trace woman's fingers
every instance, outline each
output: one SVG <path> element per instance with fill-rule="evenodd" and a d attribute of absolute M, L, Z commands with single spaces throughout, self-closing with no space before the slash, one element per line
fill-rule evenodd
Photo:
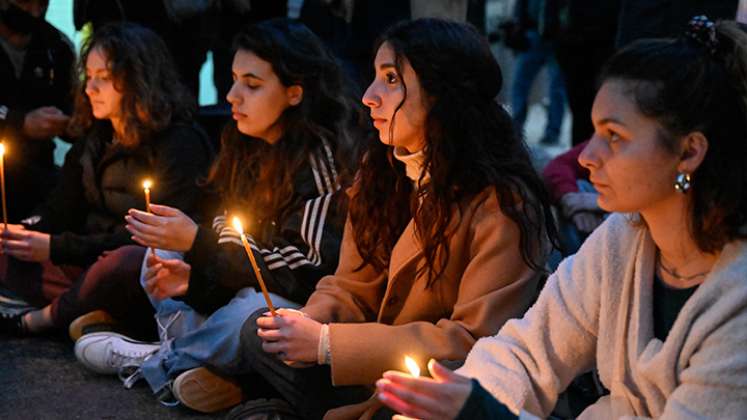
<path fill-rule="evenodd" d="M 258 328 L 265 329 L 278 329 L 284 324 L 281 317 L 264 316 L 266 317 L 261 317 L 257 319 L 257 324 Z"/>
<path fill-rule="evenodd" d="M 286 347 L 285 343 L 274 342 L 264 341 L 262 345 L 263 350 L 267 353 L 284 353 Z"/>
<path fill-rule="evenodd" d="M 403 399 L 397 394 L 387 391 L 381 391 L 377 395 L 378 399 L 395 411 L 400 413 L 407 417 L 404 418 L 429 419 L 434 418 L 427 410 L 422 407 L 413 404 Z"/>
<path fill-rule="evenodd" d="M 164 224 L 164 218 L 161 216 L 143 211 L 135 209 L 130 209 L 125 217 L 126 221 L 129 218 L 147 225 L 156 226 Z"/>
<path fill-rule="evenodd" d="M 155 215 L 164 216 L 178 216 L 182 214 L 182 212 L 175 208 L 163 205 L 155 204 L 151 204 L 151 210 Z"/>
<path fill-rule="evenodd" d="M 9 253 L 13 252 L 17 252 L 30 251 L 31 247 L 27 241 L 19 240 L 15 240 L 6 238 L 3 242 L 3 246 L 5 250 Z"/>
<path fill-rule="evenodd" d="M 280 341 L 283 337 L 279 330 L 273 329 L 261 329 L 261 328 L 256 331 L 258 336 L 265 341 Z"/>
<path fill-rule="evenodd" d="M 435 360 L 434 359 L 430 359 L 427 366 L 432 378 L 439 382 L 467 383 L 471 382 L 469 378 L 462 376 L 447 368 Z"/>
<path fill-rule="evenodd" d="M 162 229 L 160 224 L 156 225 L 148 224 L 138 220 L 128 215 L 124 217 L 127 222 L 126 226 L 129 231 L 134 234 L 138 234 L 139 236 L 152 235 L 161 235 Z"/>

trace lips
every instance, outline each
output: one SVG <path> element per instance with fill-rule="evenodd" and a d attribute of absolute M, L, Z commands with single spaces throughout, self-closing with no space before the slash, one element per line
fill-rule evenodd
<path fill-rule="evenodd" d="M 236 120 L 242 119 L 247 117 L 247 115 L 234 110 L 232 110 L 232 117 L 235 121 Z"/>

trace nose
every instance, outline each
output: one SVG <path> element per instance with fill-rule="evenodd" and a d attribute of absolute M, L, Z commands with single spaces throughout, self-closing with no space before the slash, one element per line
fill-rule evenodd
<path fill-rule="evenodd" d="M 93 78 L 86 80 L 85 91 L 85 93 L 89 96 L 91 96 L 97 91 L 97 87 Z"/>
<path fill-rule="evenodd" d="M 599 168 L 601 165 L 601 158 L 600 153 L 603 146 L 603 140 L 598 135 L 594 134 L 589 140 L 587 144 L 579 155 L 578 160 L 580 165 L 589 170 Z"/>
<path fill-rule="evenodd" d="M 238 92 L 237 84 L 238 83 L 234 82 L 231 87 L 226 96 L 227 101 L 232 105 L 236 105 L 240 103 L 240 96 Z"/>
<path fill-rule="evenodd" d="M 380 96 L 376 92 L 376 83 L 374 80 L 369 86 L 364 93 L 362 99 L 362 103 L 366 106 L 373 109 L 379 107 L 381 104 L 381 100 Z"/>

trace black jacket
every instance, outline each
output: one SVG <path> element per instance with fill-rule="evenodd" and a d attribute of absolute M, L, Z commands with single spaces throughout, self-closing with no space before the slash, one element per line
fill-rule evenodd
<path fill-rule="evenodd" d="M 75 57 L 71 43 L 63 34 L 48 23 L 44 22 L 35 31 L 27 48 L 22 72 L 20 78 L 16 77 L 14 68 L 4 48 L 0 48 L 0 135 L 9 145 L 14 160 L 22 160 L 52 167 L 54 144 L 50 141 L 24 139 L 21 135 L 25 115 L 30 111 L 43 106 L 55 106 L 69 115 L 72 107 L 72 72 Z"/>
<path fill-rule="evenodd" d="M 269 291 L 299 303 L 305 303 L 321 277 L 334 273 L 337 266 L 348 201 L 347 195 L 337 181 L 337 171 L 331 148 L 325 141 L 324 146 L 309 154 L 308 159 L 294 177 L 294 196 L 290 203 L 275 220 L 263 222 L 266 240 L 260 241 L 248 234 L 248 239 Z M 187 294 L 181 298 L 200 313 L 211 313 L 229 302 L 241 288 L 259 286 L 239 236 L 231 224 L 233 215 L 223 213 L 213 219 L 212 228 L 200 227 L 192 249 L 185 254 L 185 259 L 192 267 Z"/>
<path fill-rule="evenodd" d="M 51 233 L 50 258 L 55 264 L 90 265 L 104 251 L 132 243 L 129 232 L 125 228 L 124 216 L 130 208 L 145 208 L 145 201 L 142 180 L 150 177 L 154 183 L 151 194 L 152 202 L 176 207 L 191 215 L 196 213 L 201 200 L 201 193 L 196 181 L 206 173 L 214 154 L 211 144 L 202 130 L 195 124 L 177 123 L 144 141 L 136 148 L 129 150 L 118 144 L 111 144 L 110 130 L 95 129 L 85 138 L 77 142 L 67 154 L 60 182 L 48 199 L 26 222 L 28 229 Z"/>

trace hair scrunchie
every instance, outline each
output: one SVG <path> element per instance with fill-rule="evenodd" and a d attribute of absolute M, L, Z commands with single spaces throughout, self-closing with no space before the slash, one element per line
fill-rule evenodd
<path fill-rule="evenodd" d="M 686 34 L 687 36 L 705 48 L 713 56 L 715 56 L 719 46 L 718 40 L 716 36 L 715 23 L 706 16 L 704 15 L 694 16 L 689 22 Z"/>

